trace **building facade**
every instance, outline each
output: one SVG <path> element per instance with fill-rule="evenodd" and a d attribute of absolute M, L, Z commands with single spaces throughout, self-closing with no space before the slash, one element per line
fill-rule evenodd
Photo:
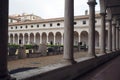
<path fill-rule="evenodd" d="M 9 43 L 12 44 L 17 44 L 22 43 L 23 45 L 32 44 L 38 44 L 36 45 L 43 44 L 49 44 L 51 43 L 56 44 L 63 45 L 64 37 L 63 38 L 64 34 L 64 18 L 58 18 L 46 19 L 42 19 L 41 17 L 41 19 L 26 21 L 21 21 L 17 22 L 9 23 L 9 35 L 8 33 L 9 39 Z M 74 19 L 74 45 L 78 45 L 79 42 L 82 42 L 82 44 L 86 44 L 88 47 L 89 43 L 88 45 L 89 25 L 89 17 L 86 13 L 85 15 L 79 16 L 75 16 Z M 99 14 L 96 14 L 96 18 L 95 23 L 96 27 L 95 28 L 95 47 L 98 48 L 100 47 L 100 42 L 101 36 L 100 38 L 101 24 L 101 18 Z M 107 36 L 106 38 L 106 46 L 107 44 Z M 106 28 L 106 36 L 107 34 L 107 27 Z M 105 24 L 107 25 L 107 23 Z"/>

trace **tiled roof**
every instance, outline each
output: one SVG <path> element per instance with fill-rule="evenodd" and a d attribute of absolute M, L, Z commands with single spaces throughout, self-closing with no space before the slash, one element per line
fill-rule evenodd
<path fill-rule="evenodd" d="M 63 21 L 64 19 L 64 17 L 59 17 L 61 18 L 53 18 L 47 19 L 35 20 L 23 22 L 10 23 L 9 26 L 20 25 L 33 24 L 41 23 L 54 22 Z M 89 17 L 89 15 L 83 15 L 79 16 L 75 16 L 74 18 L 75 20 L 82 19 L 88 19 Z M 98 14 L 96 14 L 96 17 L 100 17 L 100 15 Z"/>

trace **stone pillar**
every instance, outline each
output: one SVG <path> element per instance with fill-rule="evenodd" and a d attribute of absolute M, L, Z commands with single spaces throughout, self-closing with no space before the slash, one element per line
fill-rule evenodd
<path fill-rule="evenodd" d="M 23 34 L 23 46 L 25 43 L 25 36 Z"/>
<path fill-rule="evenodd" d="M 95 9 L 96 1 L 94 0 L 88 0 L 89 10 L 89 34 L 88 37 L 89 39 L 88 43 L 89 41 L 88 45 L 89 43 L 88 48 L 88 56 L 96 56 L 95 51 Z"/>
<path fill-rule="evenodd" d="M 40 44 L 42 44 L 42 35 L 40 35 Z"/>
<path fill-rule="evenodd" d="M 56 43 L 56 37 L 54 35 L 54 46 Z"/>
<path fill-rule="evenodd" d="M 30 44 L 30 35 L 28 35 L 28 44 Z"/>
<path fill-rule="evenodd" d="M 61 45 L 63 45 L 63 34 L 61 37 Z"/>
<path fill-rule="evenodd" d="M 100 49 L 102 54 L 106 53 L 106 41 L 105 36 L 106 38 L 105 33 L 106 23 L 105 19 L 106 15 L 105 17 L 106 13 L 101 13 L 101 42 Z"/>
<path fill-rule="evenodd" d="M 112 24 L 111 20 L 108 20 L 109 23 L 108 28 L 108 52 L 111 52 L 112 50 Z"/>
<path fill-rule="evenodd" d="M 78 37 L 79 37 L 79 40 L 77 41 L 81 42 L 80 33 Z"/>
<path fill-rule="evenodd" d="M 8 43 L 10 43 L 10 35 L 8 35 Z"/>
<path fill-rule="evenodd" d="M 113 22 L 112 25 L 113 23 L 112 29 L 113 27 L 113 42 L 112 40 L 113 44 L 113 51 L 116 51 L 116 31 L 115 26 L 116 28 L 116 23 Z"/>
<path fill-rule="evenodd" d="M 64 27 L 65 25 L 64 30 L 64 53 L 63 57 L 67 62 L 72 64 L 75 63 L 73 55 L 73 41 L 74 35 L 73 37 L 74 33 L 73 35 L 74 31 L 74 0 L 65 0 L 65 13 L 64 17 L 65 15 L 64 20 Z"/>
<path fill-rule="evenodd" d="M 1 0 L 0 3 L 0 80 L 10 80 L 10 79 L 7 67 L 7 62 L 8 48 L 8 0 Z"/>
<path fill-rule="evenodd" d="M 36 44 L 36 35 L 34 33 L 34 44 Z"/>
<path fill-rule="evenodd" d="M 13 44 L 15 44 L 15 35 L 13 35 Z"/>
<path fill-rule="evenodd" d="M 119 50 L 119 24 L 117 22 L 116 29 L 116 50 Z"/>
<path fill-rule="evenodd" d="M 48 36 L 47 34 L 46 41 L 46 45 L 47 45 L 49 41 Z"/>
<path fill-rule="evenodd" d="M 119 27 L 119 50 L 120 50 L 120 27 Z M 120 25 L 119 25 L 120 26 Z"/>
<path fill-rule="evenodd" d="M 19 34 L 18 36 L 18 42 L 17 40 L 19 46 Z"/>

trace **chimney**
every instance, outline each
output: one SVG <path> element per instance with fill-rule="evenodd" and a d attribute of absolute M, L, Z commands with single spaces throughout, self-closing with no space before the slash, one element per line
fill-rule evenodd
<path fill-rule="evenodd" d="M 85 15 L 88 15 L 88 10 L 85 10 Z"/>

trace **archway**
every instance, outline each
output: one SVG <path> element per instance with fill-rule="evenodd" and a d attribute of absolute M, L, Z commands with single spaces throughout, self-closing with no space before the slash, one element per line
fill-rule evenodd
<path fill-rule="evenodd" d="M 13 34 L 10 34 L 10 44 L 13 44 Z"/>
<path fill-rule="evenodd" d="M 81 44 L 86 44 L 88 47 L 88 32 L 86 31 L 82 31 L 80 37 L 81 40 L 79 40 L 83 43 Z"/>
<path fill-rule="evenodd" d="M 40 33 L 36 33 L 36 40 L 35 42 L 38 46 L 40 43 Z"/>
<path fill-rule="evenodd" d="M 54 42 L 61 45 L 61 40 L 62 36 L 60 32 L 57 32 L 55 36 L 56 41 Z"/>
<path fill-rule="evenodd" d="M 16 33 L 15 35 L 14 39 L 15 37 L 15 42 L 13 43 L 18 44 L 18 35 Z"/>
<path fill-rule="evenodd" d="M 19 44 L 23 44 L 23 35 L 24 34 L 20 33 L 19 38 Z"/>
<path fill-rule="evenodd" d="M 74 45 L 78 45 L 79 39 L 79 35 L 77 31 L 74 31 Z"/>
<path fill-rule="evenodd" d="M 44 33 L 42 33 L 42 44 L 47 44 L 47 35 L 44 31 Z"/>
<path fill-rule="evenodd" d="M 28 44 L 29 43 L 28 40 L 28 35 L 29 34 L 25 33 L 24 38 L 25 39 L 24 44 Z"/>
<path fill-rule="evenodd" d="M 30 44 L 34 44 L 34 34 L 32 32 L 30 35 Z"/>
<path fill-rule="evenodd" d="M 54 35 L 51 31 L 48 35 L 48 42 L 51 44 L 55 44 L 54 41 Z"/>

